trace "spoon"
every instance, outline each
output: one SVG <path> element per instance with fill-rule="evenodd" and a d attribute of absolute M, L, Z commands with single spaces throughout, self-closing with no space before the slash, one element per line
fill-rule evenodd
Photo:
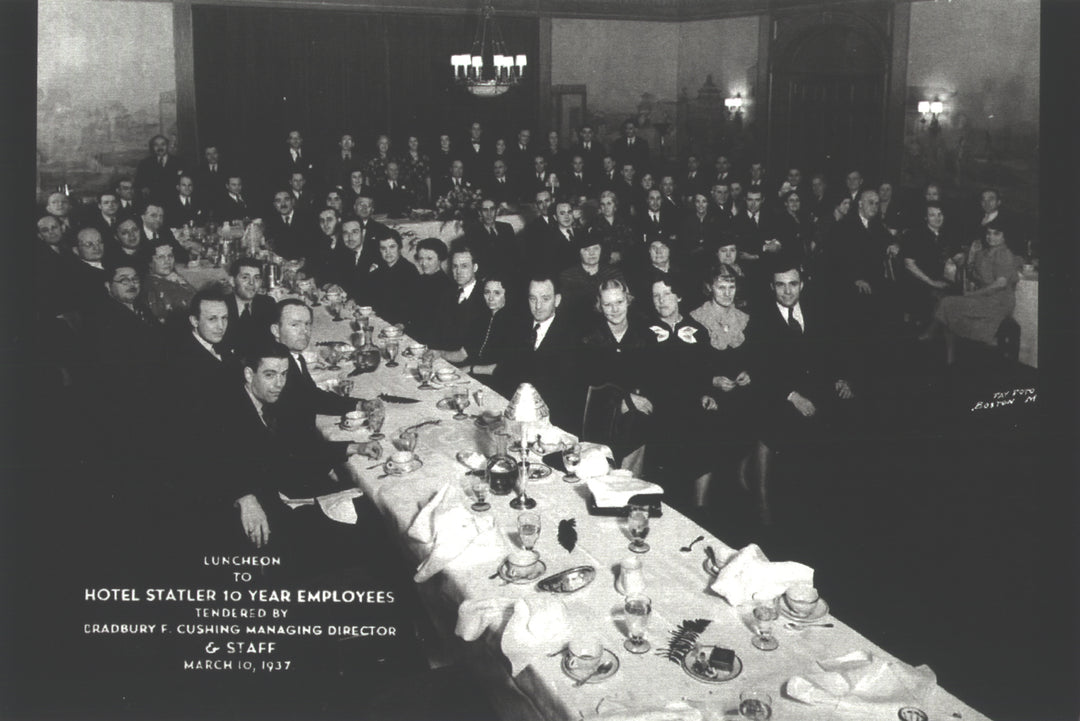
<path fill-rule="evenodd" d="M 784 623 L 785 628 L 792 630 L 802 630 L 806 628 L 816 627 L 827 628 L 832 628 L 836 625 L 832 623 L 799 623 L 790 621 Z"/>
<path fill-rule="evenodd" d="M 693 546 L 704 539 L 704 535 L 700 535 L 692 541 L 687 545 L 680 548 L 679 550 L 682 552 L 687 553 L 691 551 Z"/>
<path fill-rule="evenodd" d="M 711 546 L 705 546 L 705 552 L 711 565 L 719 571 L 721 565 L 718 560 L 714 548 Z"/>
<path fill-rule="evenodd" d="M 604 674 L 611 670 L 614 664 L 610 661 L 601 664 L 589 674 L 583 678 L 577 681 L 573 685 L 574 688 L 579 687 L 583 685 L 596 675 Z"/>

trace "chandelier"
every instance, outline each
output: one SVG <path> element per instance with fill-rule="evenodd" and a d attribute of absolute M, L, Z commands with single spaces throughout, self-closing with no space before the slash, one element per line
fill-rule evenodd
<path fill-rule="evenodd" d="M 494 7 L 486 1 L 479 11 L 480 19 L 470 53 L 451 55 L 455 81 L 466 88 L 470 93 L 479 97 L 494 97 L 502 94 L 519 83 L 528 61 L 525 54 L 512 55 L 508 54 L 500 32 L 494 18 Z M 490 59 L 490 65 L 485 64 L 485 59 Z"/>

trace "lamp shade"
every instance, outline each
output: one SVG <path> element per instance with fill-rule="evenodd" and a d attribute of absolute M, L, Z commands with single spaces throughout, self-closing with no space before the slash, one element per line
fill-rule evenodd
<path fill-rule="evenodd" d="M 533 423 L 546 420 L 549 416 L 549 409 L 533 385 L 529 383 L 521 383 L 515 392 L 504 413 L 504 417 L 507 421 L 526 423 Z"/>

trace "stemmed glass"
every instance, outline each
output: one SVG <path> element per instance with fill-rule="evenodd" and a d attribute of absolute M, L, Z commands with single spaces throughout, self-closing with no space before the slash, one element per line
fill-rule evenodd
<path fill-rule="evenodd" d="M 651 645 L 645 637 L 645 633 L 651 613 L 651 600 L 646 596 L 639 594 L 626 595 L 624 605 L 625 617 L 629 636 L 624 643 L 624 648 L 628 651 L 635 654 L 643 654 L 650 650 Z"/>
<path fill-rule="evenodd" d="M 490 510 L 492 506 L 485 501 L 490 490 L 490 484 L 485 475 L 479 477 L 475 477 L 472 483 L 472 489 L 477 501 L 471 505 L 472 509 L 479 512 Z"/>
<path fill-rule="evenodd" d="M 519 451 L 521 459 L 518 465 L 518 477 L 515 486 L 516 497 L 510 501 L 509 505 L 516 510 L 526 509 L 536 508 L 537 502 L 527 494 L 526 484 L 529 473 L 528 458 L 528 450 L 523 438 Z"/>
<path fill-rule="evenodd" d="M 519 538 L 523 549 L 527 551 L 531 551 L 537 542 L 541 529 L 541 518 L 539 513 L 527 511 L 518 515 L 517 519 L 517 523 Z"/>
<path fill-rule="evenodd" d="M 399 366 L 396 360 L 400 347 L 400 342 L 396 339 L 386 341 L 383 347 L 383 356 L 386 361 L 387 359 L 386 367 L 391 368 Z"/>
<path fill-rule="evenodd" d="M 769 651 L 777 649 L 779 645 L 778 641 L 772 631 L 774 622 L 779 618 L 778 597 L 770 594 L 756 593 L 752 597 L 752 616 L 755 622 L 754 627 L 754 635 L 751 640 L 752 645 L 763 651 Z"/>
<path fill-rule="evenodd" d="M 419 387 L 420 390 L 433 390 L 434 388 L 430 382 L 434 374 L 434 357 L 426 352 L 420 359 L 418 365 L 418 373 L 422 383 Z"/>
<path fill-rule="evenodd" d="M 564 446 L 562 450 L 562 459 L 567 472 L 562 479 L 568 483 L 574 483 L 580 480 L 576 473 L 576 469 L 580 463 L 581 459 L 581 448 L 580 443 L 575 442 Z"/>
<path fill-rule="evenodd" d="M 628 515 L 628 528 L 633 540 L 629 545 L 629 550 L 635 553 L 644 553 L 650 550 L 650 546 L 643 540 L 648 536 L 649 526 L 649 506 L 630 505 Z"/>
<path fill-rule="evenodd" d="M 366 399 L 361 402 L 361 409 L 367 414 L 368 426 L 371 433 L 370 440 L 380 440 L 386 437 L 381 431 L 382 426 L 385 420 L 385 405 L 381 398 L 375 398 L 370 400 Z"/>
<path fill-rule="evenodd" d="M 335 344 L 331 344 L 319 347 L 319 354 L 326 365 L 327 370 L 335 371 L 340 369 L 338 362 L 343 357 L 340 348 Z"/>
<path fill-rule="evenodd" d="M 341 321 L 345 319 L 342 314 L 343 302 L 340 296 L 333 296 L 331 300 L 328 296 L 327 309 L 333 321 Z"/>
<path fill-rule="evenodd" d="M 743 717 L 755 721 L 766 721 L 771 718 L 772 708 L 771 710 L 772 699 L 770 695 L 762 691 L 751 690 L 740 693 L 739 715 Z"/>
<path fill-rule="evenodd" d="M 453 417 L 456 420 L 464 420 L 468 419 L 468 415 L 463 412 L 470 406 L 470 398 L 468 384 L 463 382 L 452 384 L 452 403 L 457 412 Z"/>

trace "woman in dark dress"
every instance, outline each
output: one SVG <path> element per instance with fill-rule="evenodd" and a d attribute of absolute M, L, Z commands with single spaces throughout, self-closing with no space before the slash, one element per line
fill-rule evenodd
<path fill-rule="evenodd" d="M 633 297 L 624 281 L 617 277 L 600 283 L 598 290 L 597 306 L 602 316 L 595 328 L 583 338 L 583 362 L 587 383 L 592 386 L 613 383 L 621 389 L 622 395 L 617 405 L 614 437 L 609 440 L 616 462 L 632 470 L 640 477 L 645 440 L 651 436 L 653 405 L 652 398 L 656 397 L 655 376 L 651 369 L 657 337 L 645 324 L 630 314 Z"/>
<path fill-rule="evenodd" d="M 476 316 L 466 331 L 464 351 L 465 359 L 459 364 L 468 371 L 470 375 L 507 397 L 512 394 L 514 389 L 505 379 L 500 366 L 508 359 L 514 348 L 516 321 L 521 319 L 513 307 L 508 307 L 508 280 L 498 273 L 489 275 L 482 284 L 483 297 L 487 312 Z"/>
<path fill-rule="evenodd" d="M 403 173 L 402 181 L 405 187 L 412 189 L 414 196 L 414 207 L 421 208 L 431 207 L 431 159 L 420 151 L 419 139 L 418 135 L 410 135 L 407 140 L 407 151 L 401 159 L 401 166 Z"/>
<path fill-rule="evenodd" d="M 598 239 L 610 264 L 618 265 L 629 255 L 633 242 L 633 230 L 617 216 L 617 197 L 614 192 L 608 190 L 601 193 L 599 199 L 599 213 L 590 225 L 588 231 L 590 236 Z"/>
<path fill-rule="evenodd" d="M 377 315 L 390 323 L 405 325 L 410 320 L 409 315 L 419 276 L 417 267 L 402 257 L 402 240 L 395 234 L 378 241 L 381 259 L 376 270 L 370 274 L 369 279 L 371 286 L 372 305 Z"/>
<path fill-rule="evenodd" d="M 406 333 L 415 340 L 431 347 L 439 346 L 444 334 L 440 320 L 442 316 L 440 309 L 455 292 L 455 285 L 443 269 L 443 264 L 448 256 L 447 246 L 438 238 L 424 238 L 417 245 L 416 257 L 419 275 L 415 282 L 415 289 L 407 314 Z"/>
<path fill-rule="evenodd" d="M 703 408 L 715 414 L 715 421 L 709 422 L 708 431 L 712 436 L 713 459 L 716 466 L 739 462 L 739 482 L 746 488 L 747 464 L 757 433 L 753 379 L 747 340 L 750 336 L 749 316 L 736 307 L 737 277 L 729 266 L 719 265 L 713 273 L 709 286 L 711 299 L 689 314 L 708 330 L 710 351 L 708 362 L 707 384 L 703 391 L 707 396 L 703 401 Z M 705 505 L 711 473 L 697 479 L 695 486 L 695 505 Z"/>
<path fill-rule="evenodd" d="M 810 255 L 813 236 L 813 226 L 801 209 L 802 205 L 800 195 L 795 191 L 790 191 L 783 198 L 784 211 L 779 214 L 777 222 L 777 239 L 781 241 L 781 251 L 790 261 L 803 266 L 806 258 Z"/>

